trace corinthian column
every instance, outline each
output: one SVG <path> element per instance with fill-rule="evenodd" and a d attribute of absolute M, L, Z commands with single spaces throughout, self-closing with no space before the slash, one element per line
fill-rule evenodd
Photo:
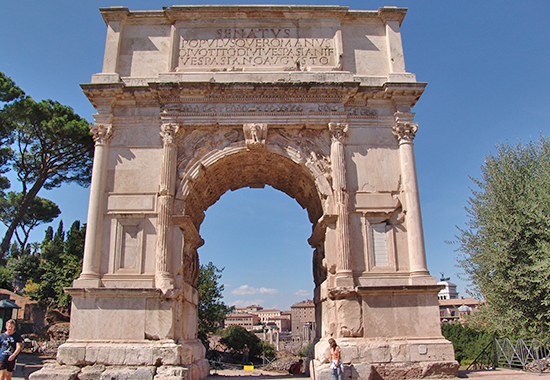
<path fill-rule="evenodd" d="M 337 238 L 337 263 L 335 281 L 335 286 L 349 287 L 354 286 L 351 264 L 351 257 L 349 237 L 349 195 L 346 184 L 346 173 L 344 149 L 344 142 L 347 137 L 348 124 L 336 123 L 329 123 L 329 130 L 331 133 L 331 151 L 332 175 L 334 198 L 338 218 L 336 222 Z"/>
<path fill-rule="evenodd" d="M 393 132 L 397 138 L 399 143 L 399 152 L 400 158 L 403 200 L 406 212 L 406 216 L 405 220 L 407 232 L 409 257 L 409 270 L 412 275 L 428 275 L 426 261 L 420 203 L 413 145 L 413 140 L 418 127 L 418 123 L 413 123 L 414 113 L 406 113 L 397 111 L 394 115 L 395 121 Z"/>
<path fill-rule="evenodd" d="M 90 191 L 88 215 L 87 220 L 82 272 L 80 276 L 73 284 L 74 287 L 96 287 L 100 286 L 99 272 L 99 264 L 101 253 L 102 232 L 104 207 L 104 198 L 106 179 L 108 168 L 109 145 L 112 135 L 112 115 L 94 115 L 96 124 L 90 126 L 90 130 L 95 142 L 95 146 Z"/>
<path fill-rule="evenodd" d="M 170 219 L 172 208 L 175 187 L 177 156 L 177 147 L 174 140 L 179 128 L 178 124 L 162 122 L 160 134 L 163 144 L 163 154 L 158 197 L 157 243 L 156 246 L 156 270 L 155 279 L 156 287 L 164 291 L 173 288 L 173 277 L 170 271 L 172 234 L 171 233 Z"/>

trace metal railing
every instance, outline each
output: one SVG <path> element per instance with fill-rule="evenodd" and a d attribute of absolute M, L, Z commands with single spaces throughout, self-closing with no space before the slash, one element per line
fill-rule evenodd
<path fill-rule="evenodd" d="M 514 340 L 506 338 L 500 339 L 496 338 L 490 343 L 484 349 L 466 370 L 475 370 L 504 367 L 519 369 L 526 371 L 534 371 L 541 373 L 550 366 L 550 348 L 543 345 L 535 339 L 528 341 L 521 339 Z"/>

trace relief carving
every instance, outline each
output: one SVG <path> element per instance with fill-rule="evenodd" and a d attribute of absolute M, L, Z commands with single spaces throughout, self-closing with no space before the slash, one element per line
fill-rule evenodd
<path fill-rule="evenodd" d="M 107 144 L 112 138 L 113 129 L 111 124 L 91 124 L 90 127 L 90 131 L 94 140 L 96 144 Z"/>
<path fill-rule="evenodd" d="M 180 128 L 177 124 L 173 123 L 163 123 L 160 127 L 160 135 L 164 145 L 166 146 L 174 143 L 176 134 L 177 134 Z"/>
<path fill-rule="evenodd" d="M 177 140 L 178 150 L 178 163 L 177 165 L 179 173 L 185 172 L 191 164 L 208 152 L 217 149 L 222 149 L 238 141 L 244 140 L 244 135 L 243 130 L 225 128 L 227 129 L 219 129 L 214 131 L 208 130 L 195 129 L 184 135 L 179 136 Z"/>
<path fill-rule="evenodd" d="M 284 149 L 287 147 L 292 147 L 302 153 L 303 156 L 307 158 L 307 164 L 314 166 L 319 172 L 324 174 L 326 177 L 330 177 L 331 170 L 330 151 L 330 141 L 327 131 L 316 130 L 304 128 L 300 130 L 292 130 L 276 129 L 274 134 L 270 137 L 270 141 L 276 143 Z"/>
<path fill-rule="evenodd" d="M 245 138 L 245 142 L 248 149 L 264 147 L 266 142 L 267 130 L 267 124 L 263 123 L 251 123 L 243 125 L 243 129 Z"/>
<path fill-rule="evenodd" d="M 394 115 L 395 120 L 395 124 L 392 128 L 392 131 L 400 143 L 412 143 L 418 128 L 418 123 L 414 123 L 412 122 L 414 114 L 410 113 L 396 112 Z"/>
<path fill-rule="evenodd" d="M 313 254 L 313 270 L 314 282 L 317 287 L 326 280 L 327 276 L 327 268 L 325 256 L 324 249 L 323 247 L 317 247 Z"/>
<path fill-rule="evenodd" d="M 195 286 L 198 278 L 199 272 L 199 260 L 197 250 L 193 248 L 189 245 L 185 244 L 183 253 L 182 264 L 183 280 L 187 283 Z"/>

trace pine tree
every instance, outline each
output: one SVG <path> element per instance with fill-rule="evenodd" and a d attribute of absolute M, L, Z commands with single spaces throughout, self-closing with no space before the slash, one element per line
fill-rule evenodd
<path fill-rule="evenodd" d="M 32 298 L 39 300 L 40 303 L 51 309 L 58 309 L 64 312 L 70 312 L 71 297 L 63 291 L 63 288 L 71 286 L 74 279 L 80 275 L 82 264 L 85 230 L 85 226 L 81 227 L 79 221 L 75 221 L 66 235 L 63 229 L 63 223 L 60 221 L 57 231 L 53 235 L 53 230 L 50 226 L 46 231 L 46 235 L 42 243 L 40 259 L 40 268 L 42 272 L 35 291 L 30 294 Z"/>

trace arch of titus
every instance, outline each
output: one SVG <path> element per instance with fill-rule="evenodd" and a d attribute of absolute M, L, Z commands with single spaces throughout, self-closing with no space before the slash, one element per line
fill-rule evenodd
<path fill-rule="evenodd" d="M 104 364 L 108 370 L 144 370 L 151 379 L 202 379 L 209 373 L 204 348 L 197 338 L 197 303 L 198 249 L 203 243 L 199 230 L 206 210 L 228 190 L 269 185 L 288 194 L 307 210 L 312 226 L 311 238 L 317 326 L 312 375 L 317 379 L 329 379 L 328 339 L 333 336 L 341 347 L 347 374 L 353 378 L 406 378 L 455 375 L 457 367 L 452 345 L 441 336 L 436 281 L 427 271 L 413 144 L 417 127 L 411 110 L 427 86 L 405 70 L 400 27 L 407 10 L 388 6 L 375 11 L 354 11 L 338 6 L 211 6 L 171 6 L 159 11 L 131 11 L 120 6 L 100 9 L 108 29 L 102 71 L 81 87 L 97 111 L 91 131 L 96 143 L 82 274 L 67 291 L 73 298 L 69 341 L 59 348 L 58 360 L 65 367 Z"/>

